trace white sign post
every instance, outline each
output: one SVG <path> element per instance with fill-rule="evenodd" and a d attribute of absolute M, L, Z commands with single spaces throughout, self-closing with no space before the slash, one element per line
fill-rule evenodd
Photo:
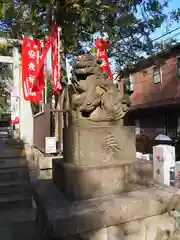
<path fill-rule="evenodd" d="M 52 153 L 56 153 L 57 152 L 56 147 L 56 137 L 46 137 L 45 140 L 45 152 L 48 154 Z"/>

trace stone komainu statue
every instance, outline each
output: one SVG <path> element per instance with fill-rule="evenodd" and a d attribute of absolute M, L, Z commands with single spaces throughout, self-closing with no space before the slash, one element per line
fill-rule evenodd
<path fill-rule="evenodd" d="M 110 81 L 100 66 L 101 62 L 102 61 L 91 55 L 85 54 L 77 57 L 75 63 L 74 67 L 72 71 L 72 87 L 71 102 L 71 106 L 73 110 L 80 113 L 82 117 L 86 117 L 90 120 L 99 122 L 100 121 L 110 121 L 122 119 L 128 111 L 130 104 L 128 100 L 125 100 L 120 97 L 120 94 L 112 81 Z"/>

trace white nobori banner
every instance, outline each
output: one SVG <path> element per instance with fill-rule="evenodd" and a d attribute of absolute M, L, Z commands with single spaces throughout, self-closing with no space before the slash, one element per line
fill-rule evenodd
<path fill-rule="evenodd" d="M 11 120 L 12 124 L 19 124 L 20 115 L 19 104 L 20 106 L 20 101 L 18 88 L 14 88 L 11 93 Z"/>

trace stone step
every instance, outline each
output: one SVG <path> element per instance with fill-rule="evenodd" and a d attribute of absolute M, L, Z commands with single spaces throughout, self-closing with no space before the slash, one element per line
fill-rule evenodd
<path fill-rule="evenodd" d="M 25 167 L 29 166 L 27 164 L 27 162 L 25 158 L 0 158 L 0 169 L 13 168 Z"/>
<path fill-rule="evenodd" d="M 0 159 L 9 158 L 13 158 L 24 157 L 25 155 L 25 151 L 23 150 L 17 149 L 13 149 L 9 148 L 11 149 L 5 149 L 2 151 L 1 149 L 0 154 Z"/>
<path fill-rule="evenodd" d="M 26 167 L 18 167 L 20 168 L 0 169 L 0 182 L 17 181 L 25 180 L 29 180 L 29 175 L 28 168 Z"/>
<path fill-rule="evenodd" d="M 19 223 L 35 220 L 36 213 L 36 209 L 35 208 L 31 208 L 24 210 L 25 209 L 15 208 L 14 209 L 4 210 L 0 210 L 0 226 L 4 224 L 3 223 L 6 225 L 8 223 Z M 13 215 L 13 219 L 12 217 Z"/>
<path fill-rule="evenodd" d="M 11 145 L 13 144 L 4 143 L 4 146 L 3 144 L 4 149 L 9 150 L 21 150 L 21 152 L 24 148 L 25 147 L 18 144 L 17 145 L 15 144 Z"/>
<path fill-rule="evenodd" d="M 2 229 L 0 225 L 0 239 L 5 240 L 19 240 L 23 239 L 28 240 L 39 240 L 44 238 L 40 237 L 36 228 L 36 226 L 34 222 L 25 222 L 27 223 L 18 224 L 17 226 L 11 225 L 4 226 Z"/>
<path fill-rule="evenodd" d="M 0 136 L 8 136 L 9 134 L 9 129 L 4 127 L 5 128 L 0 128 Z"/>
<path fill-rule="evenodd" d="M 24 144 L 21 140 L 7 139 L 4 141 L 4 143 L 8 148 L 10 146 L 14 148 L 15 147 L 23 148 L 24 146 Z"/>
<path fill-rule="evenodd" d="M 1 239 L 6 240 L 13 240 L 12 236 L 13 234 L 13 232 L 11 226 L 8 225 L 4 226 L 5 225 L 1 226 L 0 224 L 0 233 Z"/>
<path fill-rule="evenodd" d="M 37 232 L 35 218 L 36 220 L 36 209 L 32 208 L 24 210 L 15 208 L 16 209 L 4 210 L 0 211 L 0 239 L 5 240 L 19 240 L 23 239 L 30 240 L 30 239 L 37 240 L 42 238 L 39 238 Z"/>
<path fill-rule="evenodd" d="M 21 193 L 8 195 L 1 195 L 0 198 L 0 210 L 6 210 L 10 209 L 19 208 L 25 209 L 33 207 L 32 206 L 32 198 L 29 192 L 25 192 Z"/>
<path fill-rule="evenodd" d="M 24 180 L 26 181 L 12 181 L 4 182 L 0 182 L 0 196 L 2 195 L 6 195 L 14 193 L 26 192 L 31 190 L 31 186 L 28 180 Z"/>

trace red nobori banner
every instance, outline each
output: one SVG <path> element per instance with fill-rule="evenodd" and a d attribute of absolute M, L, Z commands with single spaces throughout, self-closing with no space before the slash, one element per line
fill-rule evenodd
<path fill-rule="evenodd" d="M 46 60 L 47 54 L 51 46 L 52 48 L 52 81 L 53 89 L 56 93 L 60 93 L 62 87 L 60 81 L 60 68 L 59 64 L 58 45 L 59 38 L 58 33 L 58 27 L 56 23 L 53 23 L 51 29 L 51 33 L 48 37 L 48 39 L 44 41 L 44 46 L 41 52 L 41 45 L 40 41 L 31 39 L 26 37 L 23 39 L 22 48 L 22 85 L 24 97 L 25 100 L 34 102 L 38 102 L 42 100 L 42 91 L 44 88 L 44 64 Z"/>
<path fill-rule="evenodd" d="M 58 27 L 56 23 L 55 22 L 52 28 L 53 32 L 52 33 L 52 57 L 52 82 L 53 90 L 57 93 L 59 94 L 62 89 L 62 87 L 60 81 L 60 74 L 59 57 L 60 55 L 58 53 L 58 46 L 60 39 L 60 37 L 58 31 Z"/>
<path fill-rule="evenodd" d="M 97 57 L 102 60 L 102 62 L 101 66 L 105 72 L 107 72 L 108 75 L 110 80 L 112 80 L 113 79 L 111 71 L 110 66 L 107 55 L 107 49 L 110 45 L 109 41 L 104 41 L 103 39 L 97 38 L 95 42 L 96 45 Z"/>
<path fill-rule="evenodd" d="M 40 59 L 38 69 L 36 74 L 36 78 L 39 74 L 41 74 L 42 69 L 46 60 L 47 54 L 51 46 L 51 52 L 52 70 L 52 76 L 51 83 L 53 87 L 54 92 L 58 93 L 59 94 L 62 89 L 62 87 L 60 81 L 60 65 L 59 67 L 58 43 L 60 40 L 58 34 L 58 27 L 56 23 L 54 21 L 51 28 L 51 32 L 47 39 L 48 40 L 44 40 L 44 46 Z M 37 88 L 35 87 L 37 86 L 33 85 L 33 90 Z M 39 80 L 39 77 L 38 78 Z"/>
<path fill-rule="evenodd" d="M 48 52 L 50 48 L 52 42 L 52 38 L 51 35 L 49 35 L 47 40 L 44 40 L 43 49 L 44 50 L 40 51 L 38 63 L 37 69 L 35 77 L 35 81 L 33 83 L 32 89 L 33 91 L 37 91 L 37 89 L 43 89 L 44 87 L 44 66 Z"/>
<path fill-rule="evenodd" d="M 44 76 L 43 71 L 43 67 L 37 77 L 37 73 L 38 69 L 40 55 L 41 45 L 39 41 L 30 39 L 26 37 L 23 39 L 22 48 L 22 85 L 24 97 L 24 99 L 29 101 L 36 102 L 40 102 L 42 99 L 42 90 L 44 87 Z M 36 81 L 36 91 L 35 90 L 34 92 L 33 85 Z M 39 85 L 37 85 L 38 82 Z"/>

